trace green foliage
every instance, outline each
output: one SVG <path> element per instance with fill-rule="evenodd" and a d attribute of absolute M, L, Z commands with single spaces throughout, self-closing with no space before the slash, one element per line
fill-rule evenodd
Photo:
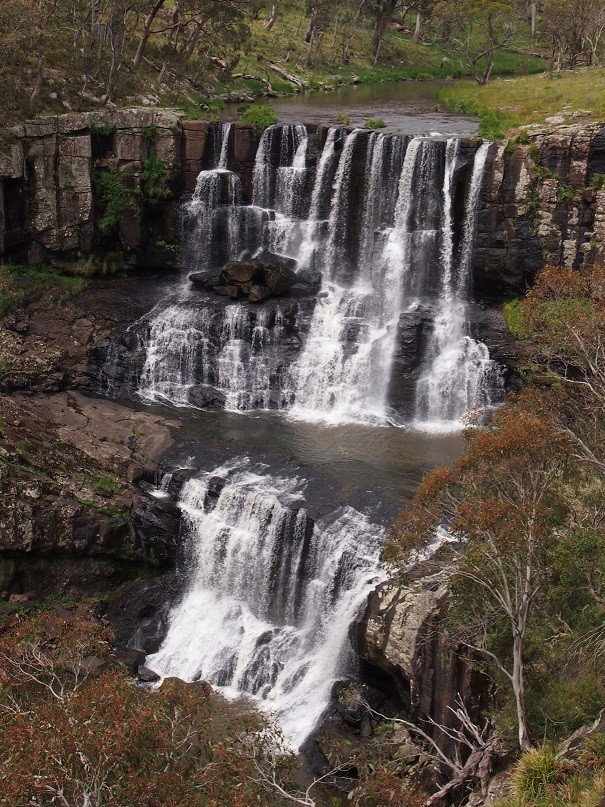
<path fill-rule="evenodd" d="M 105 475 L 96 480 L 95 485 L 96 490 L 103 495 L 109 496 L 120 491 L 121 485 L 118 479 L 110 475 Z"/>
<path fill-rule="evenodd" d="M 26 266 L 14 264 L 0 265 L 0 316 L 19 303 L 29 294 L 42 289 L 56 289 L 60 300 L 83 292 L 87 286 L 87 282 L 83 279 L 63 274 L 55 267 L 47 266 Z"/>
<path fill-rule="evenodd" d="M 482 104 L 469 94 L 469 97 L 454 97 L 450 90 L 441 90 L 438 94 L 439 100 L 447 106 L 451 107 L 457 114 L 470 116 L 479 118 L 479 134 L 490 141 L 505 137 L 507 130 L 511 127 L 512 121 L 507 112 L 501 109 L 493 109 Z"/>
<path fill-rule="evenodd" d="M 534 123 L 543 123 L 546 117 L 558 114 L 571 114 L 572 110 L 586 109 L 591 111 L 586 116 L 587 120 L 598 121 L 605 117 L 605 95 L 602 91 L 605 69 L 596 68 L 588 70 L 564 72 L 557 77 L 539 76 L 519 76 L 510 81 L 492 81 L 486 86 L 480 87 L 470 82 L 461 82 L 440 92 L 439 99 L 453 109 L 468 109 L 467 114 L 477 115 L 479 110 L 492 112 L 501 118 L 499 129 L 509 129 Z"/>
<path fill-rule="evenodd" d="M 563 183 L 558 186 L 557 191 L 557 197 L 558 201 L 563 202 L 572 202 L 576 201 L 580 198 L 581 194 L 581 190 L 572 187 Z"/>
<path fill-rule="evenodd" d="M 512 780 L 516 793 L 522 798 L 528 801 L 539 799 L 545 796 L 548 786 L 558 781 L 560 776 L 556 753 L 551 746 L 543 746 L 529 751 L 522 756 L 514 771 Z"/>
<path fill-rule="evenodd" d="M 522 338 L 525 336 L 525 332 L 523 318 L 521 312 L 521 300 L 518 298 L 503 303 L 502 308 L 504 318 L 509 331 L 516 338 Z"/>
<path fill-rule="evenodd" d="M 17 451 L 20 458 L 26 463 L 31 464 L 32 462 L 32 457 L 25 444 L 21 442 L 17 446 Z"/>
<path fill-rule="evenodd" d="M 540 207 L 540 199 L 537 191 L 534 188 L 531 192 L 530 197 L 527 204 L 527 214 L 530 219 L 534 220 L 538 218 Z"/>
<path fill-rule="evenodd" d="M 150 154 L 142 161 L 141 172 L 141 191 L 144 198 L 151 201 L 157 201 L 169 197 L 171 194 L 170 190 L 163 185 L 166 169 L 162 160 L 154 154 Z"/>
<path fill-rule="evenodd" d="M 180 248 L 179 244 L 166 242 L 166 241 L 162 239 L 158 239 L 155 244 L 157 248 L 162 250 L 167 253 L 174 255 L 178 255 L 180 252 Z"/>
<path fill-rule="evenodd" d="M 6 805 L 59 803 L 72 804 L 88 803 L 88 794 L 93 794 L 97 805 L 152 805 L 202 807 L 233 805 L 239 807 L 276 807 L 284 803 L 272 788 L 267 789 L 260 783 L 259 768 L 265 777 L 274 775 L 283 788 L 288 788 L 291 760 L 278 734 L 247 706 L 227 703 L 206 684 L 193 686 L 172 678 L 154 692 L 135 686 L 126 668 L 110 656 L 111 631 L 102 627 L 84 605 L 74 606 L 68 619 L 61 619 L 51 608 L 32 615 L 13 614 L 4 624 L 0 637 L 0 654 L 5 672 L 0 683 L 0 763 L 3 773 L 1 803 Z M 96 660 L 98 668 L 89 675 L 85 658 Z"/>
<path fill-rule="evenodd" d="M 112 123 L 106 124 L 90 124 L 90 131 L 93 136 L 106 137 L 116 132 L 116 125 Z"/>
<path fill-rule="evenodd" d="M 365 128 L 372 129 L 376 129 L 385 128 L 386 124 L 384 119 L 368 119 L 365 124 Z"/>
<path fill-rule="evenodd" d="M 605 173 L 596 173 L 592 178 L 588 186 L 593 189 L 599 191 L 602 189 L 605 184 Z"/>
<path fill-rule="evenodd" d="M 104 213 L 97 223 L 99 230 L 103 233 L 108 233 L 116 229 L 120 218 L 126 211 L 136 209 L 136 192 L 125 184 L 123 175 L 104 169 L 98 169 L 93 172 L 93 186 L 96 198 Z"/>
<path fill-rule="evenodd" d="M 339 122 L 345 126 L 349 126 L 351 123 L 351 118 L 349 114 L 349 113 L 342 111 L 344 112 L 339 112 L 336 117 Z"/>
<path fill-rule="evenodd" d="M 259 135 L 263 133 L 266 128 L 278 122 L 279 118 L 274 107 L 267 104 L 254 104 L 246 108 L 240 119 L 244 122 L 251 124 L 256 134 Z"/>

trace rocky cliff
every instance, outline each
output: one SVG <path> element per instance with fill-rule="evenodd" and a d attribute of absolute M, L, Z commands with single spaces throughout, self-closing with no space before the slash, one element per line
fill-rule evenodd
<path fill-rule="evenodd" d="M 474 257 L 474 290 L 481 296 L 522 291 L 531 284 L 537 272 L 546 265 L 588 268 L 605 260 L 605 124 L 556 126 L 545 129 L 539 126 L 526 127 L 516 139 L 495 143 L 485 186 Z"/>
<path fill-rule="evenodd" d="M 83 264 L 103 272 L 117 266 L 166 268 L 178 262 L 179 225 L 178 201 L 193 190 L 197 174 L 215 158 L 217 124 L 182 120 L 177 113 L 167 110 L 132 109 L 67 115 L 34 119 L 3 133 L 0 155 L 0 257 L 6 261 L 28 263 Z M 530 284 L 537 271 L 547 264 L 586 267 L 605 260 L 605 125 L 591 124 L 525 128 L 516 139 L 494 143 L 488 166 L 473 264 L 476 293 L 481 297 L 520 292 Z M 246 197 L 250 198 L 253 164 L 259 138 L 249 124 L 235 123 L 229 143 L 228 166 L 241 176 Z M 317 147 L 324 141 L 327 127 L 312 127 Z M 461 158 L 476 149 L 476 140 L 463 143 Z M 118 183 L 102 181 L 107 173 L 118 177 Z"/>

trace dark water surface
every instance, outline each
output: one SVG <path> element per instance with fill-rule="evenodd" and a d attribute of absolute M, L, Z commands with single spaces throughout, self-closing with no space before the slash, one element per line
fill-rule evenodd
<path fill-rule="evenodd" d="M 417 135 L 427 135 L 433 133 L 458 135 L 463 137 L 476 135 L 478 130 L 478 120 L 442 111 L 436 97 L 438 90 L 449 82 L 439 81 L 409 81 L 373 83 L 341 87 L 331 92 L 312 92 L 270 100 L 282 123 L 320 123 L 339 125 L 338 114 L 345 112 L 350 116 L 351 126 L 363 127 L 368 119 L 382 118 L 387 125 L 383 132 Z M 230 109 L 229 113 L 235 116 L 235 109 Z"/>
<path fill-rule="evenodd" d="M 153 406 L 153 410 L 180 420 L 183 426 L 177 431 L 177 442 L 168 461 L 176 466 L 209 470 L 233 458 L 248 457 L 252 463 L 265 463 L 272 472 L 308 480 L 305 498 L 311 515 L 316 518 L 332 511 L 341 504 L 349 504 L 370 514 L 373 521 L 388 525 L 399 510 L 411 500 L 422 476 L 429 470 L 452 461 L 462 451 L 463 437 L 459 434 L 434 435 L 393 427 L 375 427 L 356 424 L 328 426 L 289 419 L 287 415 L 276 412 L 254 412 L 243 414 L 225 411 L 208 412 L 184 408 L 173 409 Z"/>

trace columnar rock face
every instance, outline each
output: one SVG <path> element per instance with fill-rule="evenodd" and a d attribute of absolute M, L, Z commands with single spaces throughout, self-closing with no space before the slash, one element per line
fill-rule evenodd
<path fill-rule="evenodd" d="M 9 261 L 32 264 L 49 261 L 59 265 L 94 260 L 101 262 L 109 255 L 127 265 L 163 268 L 178 260 L 179 224 L 177 206 L 182 194 L 193 190 L 198 173 L 207 165 L 212 149 L 212 135 L 218 125 L 200 121 L 181 121 L 178 113 L 168 110 L 132 109 L 74 114 L 34 119 L 3 133 L 0 151 L 0 257 Z M 244 188 L 251 193 L 252 171 L 259 138 L 249 124 L 233 124 L 229 147 L 229 166 L 241 176 Z M 117 176 L 126 191 L 115 222 L 108 227 L 102 226 L 109 206 L 97 179 L 104 171 Z"/>
<path fill-rule="evenodd" d="M 498 143 L 493 146 L 492 164 L 485 187 L 474 257 L 475 290 L 479 293 L 521 291 L 531 284 L 537 272 L 546 265 L 565 266 L 582 270 L 605 260 L 605 144 L 605 129 L 602 124 L 576 125 L 551 128 L 530 127 L 517 139 Z"/>
<path fill-rule="evenodd" d="M 57 264 L 110 258 L 132 266 L 162 268 L 177 263 L 179 235 L 178 201 L 193 190 L 198 173 L 215 161 L 220 124 L 181 120 L 178 113 L 167 110 L 134 109 L 73 114 L 32 120 L 4 133 L 0 159 L 0 258 L 16 262 L 31 263 L 51 261 Z M 605 261 L 605 128 L 599 124 L 578 124 L 547 128 L 530 127 L 517 139 L 493 144 L 484 189 L 473 263 L 476 294 L 518 292 L 526 288 L 545 264 L 563 265 L 580 269 Z M 252 174 L 259 137 L 248 123 L 234 123 L 228 137 L 227 168 L 240 176 L 245 201 L 252 196 Z M 114 226 L 102 227 L 107 210 L 95 177 L 104 170 L 117 174 L 130 195 Z M 324 125 L 309 128 L 308 163 L 313 161 L 327 134 Z M 476 140 L 462 142 L 460 156 L 476 151 Z M 360 158 L 356 170 L 362 182 L 366 163 Z M 150 159 L 154 159 L 157 176 L 149 180 Z M 348 225 L 355 226 L 354 215 Z"/>
<path fill-rule="evenodd" d="M 443 614 L 447 606 L 449 573 L 440 568 L 432 568 L 430 563 L 422 564 L 407 576 L 404 584 L 400 585 L 395 581 L 387 581 L 370 596 L 365 618 L 361 627 L 360 643 L 364 660 L 370 671 L 377 671 L 392 681 L 404 699 L 409 701 L 413 714 L 425 724 L 425 729 L 444 745 L 449 741 L 432 723 L 450 727 L 455 724 L 453 711 L 461 699 L 474 715 L 484 707 L 487 692 L 486 681 L 447 641 L 447 632 L 443 623 Z"/>

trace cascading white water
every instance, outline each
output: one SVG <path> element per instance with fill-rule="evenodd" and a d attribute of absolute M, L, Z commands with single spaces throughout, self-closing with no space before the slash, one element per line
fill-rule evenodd
<path fill-rule="evenodd" d="M 402 167 L 394 225 L 387 234 L 386 225 L 381 239 L 376 239 L 376 230 L 382 220 L 389 221 L 393 215 L 392 206 L 381 204 L 380 191 L 387 140 L 384 136 L 375 136 L 369 141 L 366 162 L 366 192 L 358 265 L 359 273 L 352 285 L 338 280 L 341 256 L 336 227 L 330 227 L 331 239 L 327 253 L 327 296 L 318 300 L 305 347 L 297 365 L 293 370 L 295 403 L 291 411 L 296 417 L 336 422 L 351 420 L 383 424 L 387 418 L 387 394 L 397 321 L 401 309 L 407 264 L 409 216 L 415 170 L 425 140 L 413 139 L 406 149 Z M 346 201 L 351 180 L 351 159 L 358 132 L 352 132 L 345 144 L 335 184 L 333 218 L 347 216 Z M 386 197 L 394 202 L 395 196 Z"/>
<path fill-rule="evenodd" d="M 384 537 L 383 529 L 370 523 L 364 515 L 348 506 L 313 524 L 304 508 L 304 480 L 273 475 L 240 459 L 186 483 L 179 500 L 185 524 L 188 576 L 183 598 L 171 611 L 168 635 L 157 653 L 147 658 L 147 663 L 162 676 L 176 675 L 187 680 L 207 680 L 231 696 L 247 693 L 276 718 L 293 748 L 299 748 L 328 706 L 334 683 L 354 671 L 354 656 L 349 639 L 349 630 L 372 589 L 385 577 L 378 560 Z M 225 480 L 223 488 L 217 491 L 217 477 Z"/>
<path fill-rule="evenodd" d="M 195 308 L 186 303 L 178 302 L 164 308 L 151 322 L 146 353 L 139 386 L 139 396 L 148 401 L 165 401 L 177 406 L 195 406 L 213 398 L 209 390 L 215 390 L 222 398 L 223 408 L 235 411 L 283 407 L 288 402 L 281 391 L 280 378 L 281 362 L 279 354 L 283 332 L 283 318 L 281 312 L 235 305 L 223 310 L 203 306 Z"/>
<path fill-rule="evenodd" d="M 467 309 L 473 241 L 475 233 L 479 199 L 489 147 L 487 143 L 481 145 L 475 157 L 467 203 L 462 244 L 458 266 L 454 265 L 454 254 L 451 200 L 451 185 L 458 150 L 457 141 L 448 141 L 444 189 L 445 218 L 441 256 L 441 288 L 424 369 L 418 381 L 416 399 L 416 427 L 433 431 L 455 430 L 464 426 L 464 418 L 474 411 L 490 405 L 501 390 L 502 381 L 498 366 L 490 359 L 488 347 L 468 334 Z"/>
<path fill-rule="evenodd" d="M 184 207 L 184 274 L 173 298 L 162 302 L 136 328 L 145 355 L 138 390 L 142 399 L 191 406 L 220 405 L 229 410 L 287 409 L 292 417 L 336 423 L 345 421 L 384 424 L 395 420 L 389 402 L 392 369 L 403 318 L 421 313 L 433 327 L 421 365 L 413 408 L 396 421 L 413 420 L 422 428 L 459 427 L 467 411 L 487 404 L 499 378 L 485 346 L 471 338 L 466 321 L 473 242 L 488 144 L 476 151 L 463 217 L 454 210 L 459 154 L 459 142 L 330 129 L 320 151 L 304 127 L 276 126 L 265 131 L 256 154 L 251 204 L 243 204 L 243 184 L 228 168 L 230 128 L 213 129 L 213 168 L 200 172 L 192 199 Z M 185 591 L 171 612 L 169 629 L 162 647 L 146 662 L 164 676 L 207 680 L 231 696 L 247 693 L 276 716 L 293 748 L 299 748 L 327 707 L 335 681 L 355 671 L 348 631 L 370 592 L 384 576 L 378 560 L 384 531 L 355 509 L 346 506 L 314 523 L 305 511 L 305 480 L 277 475 L 239 459 L 188 481 L 180 493 L 188 562 Z M 264 260 L 268 251 L 296 259 L 298 271 L 322 271 L 321 294 L 302 303 L 272 300 L 260 305 L 227 302 L 189 285 L 188 272 L 218 273 L 225 262 L 239 258 Z"/>
<path fill-rule="evenodd" d="M 252 204 L 242 204 L 242 186 L 236 175 L 226 170 L 230 130 L 228 125 L 214 130 L 216 168 L 200 172 L 193 198 L 184 206 L 184 252 L 186 270 L 214 270 L 239 256 L 264 256 L 267 251 L 294 259 L 300 271 L 321 271 L 323 285 L 296 358 L 278 357 L 281 328 L 265 328 L 262 341 L 252 335 L 261 326 L 263 305 L 252 315 L 248 304 L 232 303 L 222 308 L 222 324 L 217 325 L 218 305 L 210 316 L 184 276 L 179 301 L 159 308 L 150 322 L 139 392 L 144 399 L 195 405 L 195 389 L 201 385 L 214 386 L 228 409 L 287 408 L 293 418 L 334 423 L 357 421 L 373 424 L 413 423 L 422 428 L 460 428 L 466 412 L 489 405 L 500 378 L 485 345 L 471 338 L 466 325 L 472 251 L 481 184 L 488 147 L 482 145 L 475 156 L 461 235 L 454 237 L 453 200 L 460 142 L 425 137 L 412 139 L 331 128 L 319 154 L 310 153 L 310 138 L 305 126 L 271 126 L 264 132 L 255 158 Z M 389 399 L 400 317 L 420 312 L 434 322 L 410 410 L 393 412 Z"/>

